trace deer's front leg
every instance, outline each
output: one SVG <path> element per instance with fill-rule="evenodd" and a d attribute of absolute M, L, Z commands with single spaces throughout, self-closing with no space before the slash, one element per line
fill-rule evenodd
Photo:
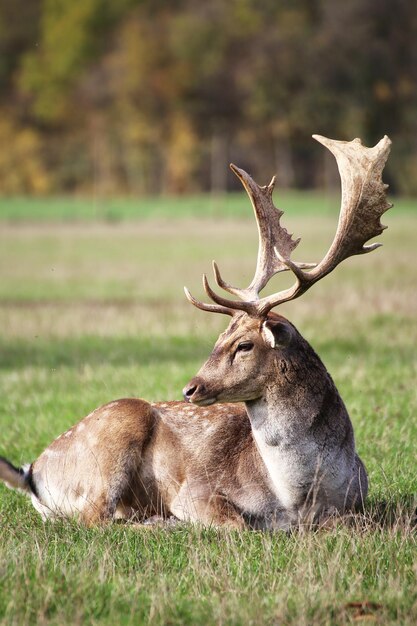
<path fill-rule="evenodd" d="M 188 482 L 182 486 L 170 505 L 170 512 L 181 520 L 186 521 L 199 522 L 205 525 L 221 526 L 233 529 L 243 529 L 248 527 L 243 518 L 232 504 L 223 495 L 213 492 L 206 486 L 202 487 L 201 484 Z"/>

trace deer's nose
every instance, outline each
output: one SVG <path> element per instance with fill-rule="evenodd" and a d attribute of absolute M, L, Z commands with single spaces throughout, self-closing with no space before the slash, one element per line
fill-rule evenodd
<path fill-rule="evenodd" d="M 188 385 L 184 387 L 183 392 L 184 399 L 188 402 L 191 402 L 194 396 L 198 394 L 203 394 L 205 391 L 205 387 L 203 383 L 197 379 L 192 379 Z"/>

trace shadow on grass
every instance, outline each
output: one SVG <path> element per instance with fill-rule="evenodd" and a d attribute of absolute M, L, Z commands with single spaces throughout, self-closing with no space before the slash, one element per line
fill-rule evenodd
<path fill-rule="evenodd" d="M 208 356 L 212 346 L 206 342 L 194 338 L 170 337 L 147 338 L 142 336 L 138 338 L 115 338 L 89 337 L 49 340 L 36 339 L 31 341 L 0 339 L 0 370 L 19 369 L 27 367 L 43 367 L 48 368 L 73 367 L 104 364 L 113 366 L 147 364 L 166 362 L 175 362 L 179 364 L 196 360 L 203 362 Z"/>
<path fill-rule="evenodd" d="M 362 531 L 381 529 L 380 530 L 392 529 L 417 531 L 417 498 L 416 494 L 408 493 L 399 495 L 393 494 L 389 499 L 377 500 L 370 499 L 365 505 L 364 511 L 351 516 L 353 525 Z"/>
<path fill-rule="evenodd" d="M 308 532 L 325 532 L 344 528 L 353 530 L 359 534 L 364 534 L 377 531 L 384 531 L 412 533 L 417 533 L 417 499 L 416 494 L 410 494 L 394 495 L 388 499 L 367 501 L 363 511 L 357 512 L 335 513 L 318 521 L 303 523 L 287 531 L 289 535 Z"/>

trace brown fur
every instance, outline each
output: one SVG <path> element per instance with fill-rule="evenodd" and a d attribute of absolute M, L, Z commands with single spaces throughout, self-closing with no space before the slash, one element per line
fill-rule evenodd
<path fill-rule="evenodd" d="M 320 507 L 351 508 L 359 503 L 357 491 L 350 497 L 351 477 L 338 486 L 339 496 L 323 488 L 320 464 L 347 456 L 352 472 L 356 462 L 351 424 L 343 404 L 328 374 L 315 353 L 289 322 L 280 316 L 270 315 L 271 322 L 280 322 L 286 345 L 272 347 L 266 339 L 262 323 L 243 314 L 238 323 L 235 318 L 216 344 L 212 354 L 195 379 L 200 386 L 191 399 L 203 406 L 182 402 L 150 403 L 137 399 L 121 399 L 98 408 L 53 442 L 31 466 L 32 482 L 32 501 L 43 517 L 75 516 L 87 526 L 118 518 L 142 521 L 155 516 L 167 517 L 173 515 L 180 519 L 239 528 L 248 525 L 257 528 L 286 528 L 304 518 L 306 503 L 320 501 Z M 285 456 L 289 450 L 295 481 L 288 493 L 280 492 L 259 438 L 255 406 L 270 407 L 263 434 L 267 447 Z M 242 340 L 254 342 L 254 350 L 241 355 L 234 351 Z M 307 434 L 316 443 L 313 452 L 302 453 Z M 270 397 L 271 390 L 275 390 L 287 413 Z M 204 407 L 205 398 L 213 396 L 222 402 Z M 7 464 L 8 479 L 13 485 L 13 466 Z M 6 479 L 6 466 L 0 463 L 0 478 Z M 367 486 L 362 480 L 363 496 Z M 335 476 L 338 468 L 330 467 Z M 304 466 L 304 474 L 296 470 Z"/>
<path fill-rule="evenodd" d="M 241 508 L 246 513 L 258 515 L 264 524 L 283 526 L 320 516 L 334 510 L 342 511 L 362 506 L 367 490 L 366 470 L 356 454 L 352 426 L 345 407 L 330 376 L 314 350 L 284 317 L 270 313 L 267 322 L 254 318 L 242 312 L 233 319 L 228 328 L 219 338 L 210 357 L 186 388 L 185 393 L 189 400 L 203 406 L 215 402 L 245 402 L 251 426 L 252 445 L 257 451 L 256 465 L 266 470 L 266 476 L 257 478 L 257 484 L 265 482 L 272 494 L 259 510 L 253 505 L 254 489 L 252 485 L 246 489 Z M 249 343 L 252 347 L 241 351 L 238 346 Z M 232 495 L 236 503 L 236 492 Z"/>

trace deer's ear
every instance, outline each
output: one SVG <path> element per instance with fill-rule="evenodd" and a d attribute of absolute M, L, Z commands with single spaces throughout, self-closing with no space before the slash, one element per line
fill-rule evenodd
<path fill-rule="evenodd" d="M 291 325 L 284 321 L 278 320 L 267 320 L 262 326 L 262 333 L 267 343 L 273 348 L 285 348 L 290 344 L 294 335 L 294 331 Z"/>

